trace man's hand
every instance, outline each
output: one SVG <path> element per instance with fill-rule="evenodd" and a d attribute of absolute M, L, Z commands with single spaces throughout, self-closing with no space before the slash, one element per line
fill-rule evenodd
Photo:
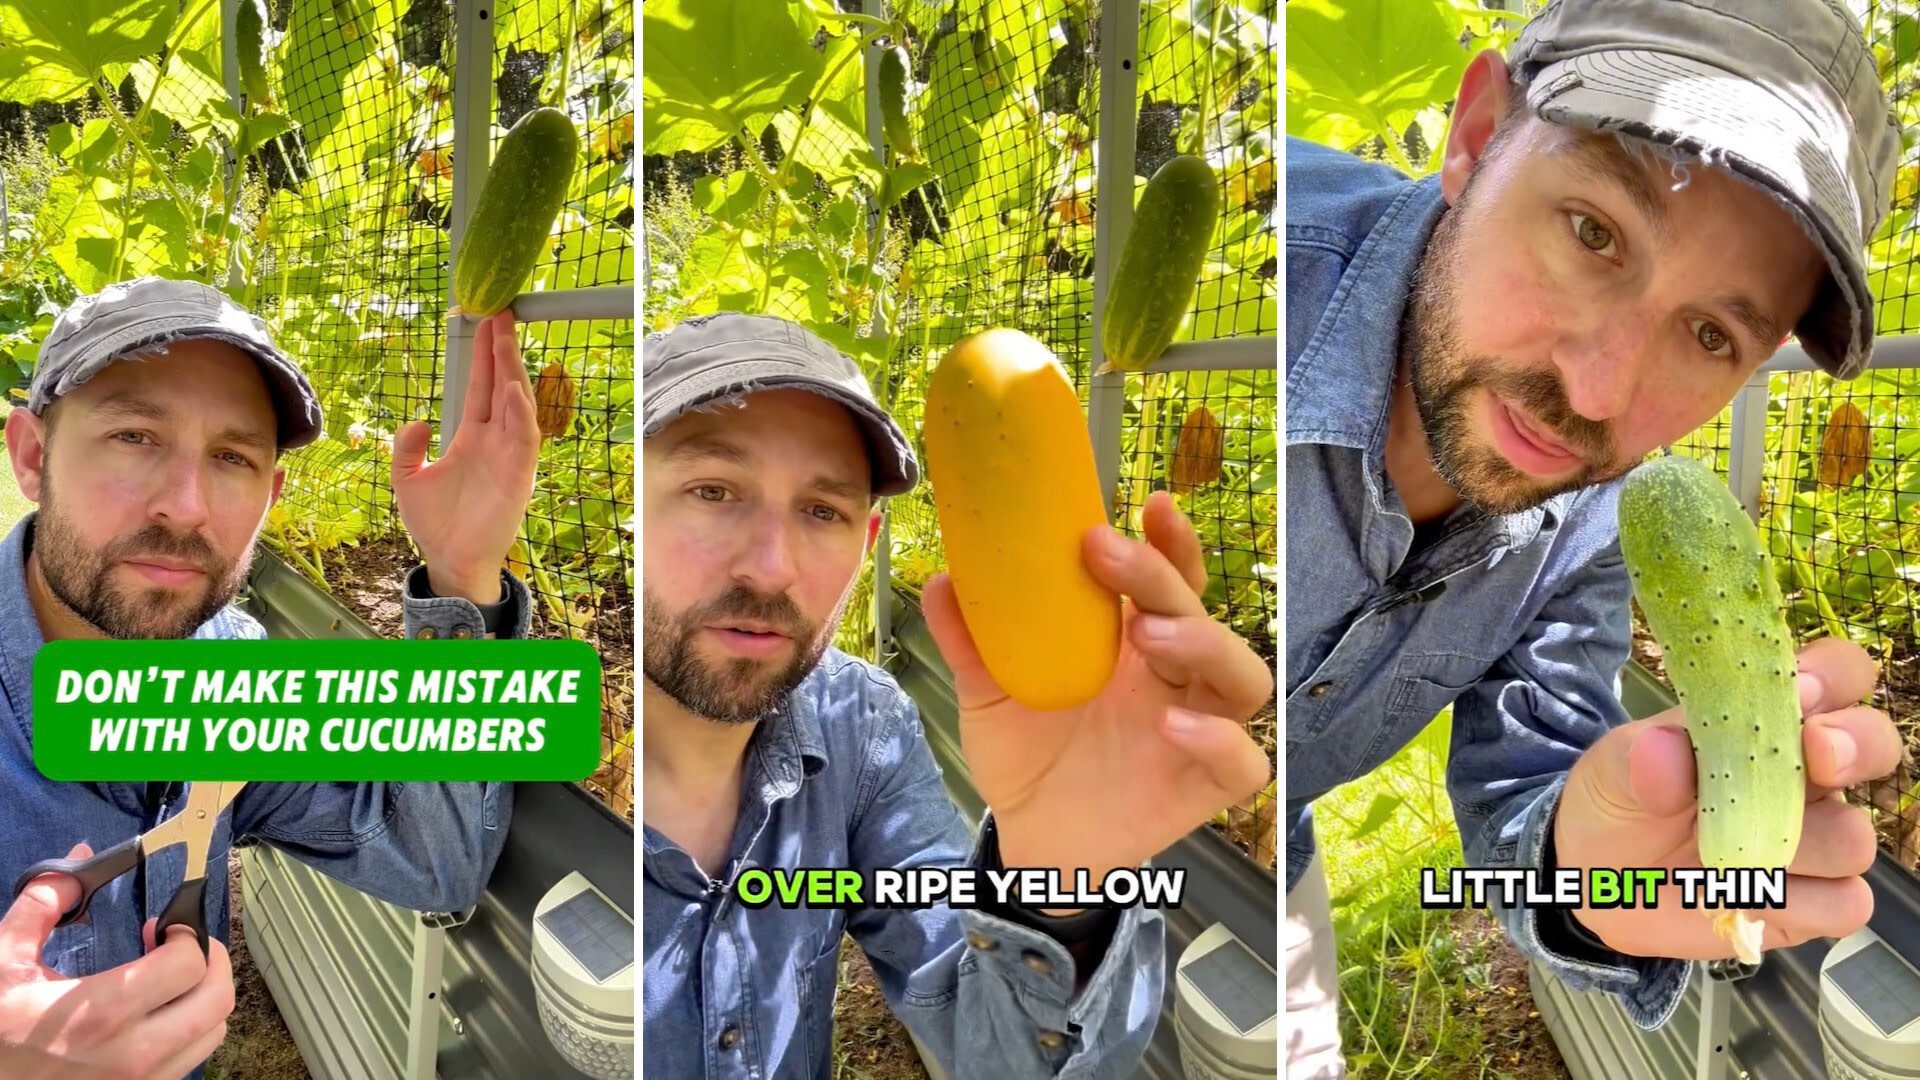
<path fill-rule="evenodd" d="M 76 979 L 63 976 L 43 966 L 40 956 L 61 915 L 80 900 L 80 883 L 65 875 L 48 874 L 34 879 L 0 919 L 0 1076 L 25 1080 L 85 1080 L 91 1078 L 178 1080 L 207 1060 L 224 1040 L 235 994 L 228 952 L 218 939 L 211 940 L 204 960 L 192 929 L 178 926 L 161 947 L 151 950 L 154 919 L 145 928 L 150 951 L 139 959 L 107 971 Z M 68 857 L 85 858 L 92 852 L 82 843 Z"/>
<path fill-rule="evenodd" d="M 461 420 L 451 444 L 435 462 L 425 463 L 431 426 L 423 420 L 400 427 L 394 438 L 392 483 L 402 520 L 422 555 L 435 595 L 461 596 L 483 606 L 500 601 L 500 574 L 530 501 L 540 442 L 532 387 L 517 342 L 510 310 L 481 321 L 476 330 L 469 381 Z"/>
<path fill-rule="evenodd" d="M 1860 704 L 1874 684 L 1877 669 L 1869 656 L 1853 643 L 1832 638 L 1814 641 L 1797 654 L 1807 780 L 1802 838 L 1787 871 L 1785 908 L 1752 911 L 1764 924 L 1762 950 L 1795 945 L 1817 937 L 1842 937 L 1864 926 L 1873 911 L 1873 896 L 1863 876 L 1875 858 L 1876 838 L 1866 811 L 1843 802 L 1842 789 L 1892 773 L 1902 756 L 1902 739 L 1887 714 Z M 1555 823 L 1556 862 L 1563 867 L 1698 867 L 1696 765 L 1682 710 L 1676 708 L 1608 732 L 1577 761 L 1568 778 Z M 1629 955 L 1708 960 L 1734 957 L 1732 946 L 1714 933 L 1706 909 L 1681 907 L 1679 886 L 1662 885 L 1655 908 L 1578 910 L 1575 917 L 1609 946 Z"/>
<path fill-rule="evenodd" d="M 1008 697 L 989 674 L 967 629 L 948 575 L 938 574 L 923 589 L 923 606 L 932 633 L 955 678 L 963 752 L 978 791 L 995 815 L 1004 865 L 1087 869 L 1096 889 L 1109 869 L 1139 866 L 1215 815 L 1259 791 L 1271 775 L 1271 762 L 1245 730 L 1245 723 L 1274 693 L 1273 671 L 1245 641 L 1208 615 L 1199 597 L 1207 582 L 1198 535 L 1169 495 L 1156 491 L 1144 510 L 1145 544 L 1104 526 L 1088 531 L 1082 554 L 1095 579 L 1125 597 L 1121 652 L 1115 673 L 1099 696 L 1079 709 L 1037 713 Z"/>

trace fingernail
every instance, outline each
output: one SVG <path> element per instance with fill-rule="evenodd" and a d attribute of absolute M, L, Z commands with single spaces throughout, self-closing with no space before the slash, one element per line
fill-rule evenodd
<path fill-rule="evenodd" d="M 1851 737 L 1839 731 L 1829 731 L 1827 736 L 1832 752 L 1836 769 L 1846 769 L 1855 758 L 1856 748 Z"/>
<path fill-rule="evenodd" d="M 1174 620 L 1163 616 L 1151 615 L 1142 615 L 1139 619 L 1139 631 L 1145 638 L 1155 641 L 1166 641 L 1173 637 L 1175 630 Z"/>

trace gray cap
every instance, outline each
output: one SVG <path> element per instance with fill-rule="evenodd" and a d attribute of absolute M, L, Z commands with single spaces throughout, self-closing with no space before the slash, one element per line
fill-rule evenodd
<path fill-rule="evenodd" d="M 190 281 L 145 277 L 108 286 L 97 293 L 80 297 L 62 311 L 40 349 L 29 390 L 27 409 L 40 416 L 54 400 L 80 386 L 113 362 L 150 355 L 174 340 L 209 339 L 227 342 L 255 358 L 275 404 L 279 448 L 293 449 L 315 441 L 322 429 L 322 415 L 314 390 L 297 365 L 277 348 L 265 323 L 212 286 Z"/>
<path fill-rule="evenodd" d="M 690 318 L 671 329 L 646 336 L 642 351 L 642 438 L 650 438 L 681 414 L 724 399 L 762 390 L 789 388 L 809 390 L 847 406 L 864 432 L 873 472 L 873 493 L 879 497 L 909 492 L 918 482 L 920 469 L 905 433 L 880 406 L 858 364 L 814 333 L 792 322 L 769 316 L 724 312 Z"/>
<path fill-rule="evenodd" d="M 1511 68 L 1530 77 L 1527 99 L 1536 113 L 1553 122 L 1596 130 L 1621 130 L 1702 154 L 1758 185 L 1785 206 L 1824 254 L 1830 273 L 1796 331 L 1809 356 L 1836 378 L 1853 378 L 1868 365 L 1875 325 L 1874 302 L 1866 281 L 1865 247 L 1890 206 L 1901 142 L 1899 128 L 1881 88 L 1877 66 L 1858 21 L 1834 0 L 1555 0 L 1527 23 L 1508 55 Z"/>

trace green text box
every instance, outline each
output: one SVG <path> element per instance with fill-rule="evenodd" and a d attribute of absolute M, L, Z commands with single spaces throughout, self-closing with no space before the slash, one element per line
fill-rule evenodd
<path fill-rule="evenodd" d="M 322 639 L 233 641 L 59 640 L 43 645 L 34 662 L 33 745 L 36 768 L 56 781 L 575 781 L 591 775 L 598 766 L 601 737 L 601 675 L 598 655 L 588 643 L 568 640 L 443 640 Z"/>

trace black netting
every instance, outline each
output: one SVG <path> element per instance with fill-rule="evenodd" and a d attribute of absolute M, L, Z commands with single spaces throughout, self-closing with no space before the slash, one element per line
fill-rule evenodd
<path fill-rule="evenodd" d="M 344 600 L 364 606 L 377 626 L 394 577 L 418 558 L 401 527 L 390 484 L 392 433 L 410 420 L 427 418 L 439 432 L 447 353 L 454 167 L 452 156 L 456 30 L 452 0 L 336 7 L 328 0 L 275 4 L 274 25 L 287 36 L 274 58 L 281 106 L 300 125 L 257 158 L 270 189 L 261 255 L 246 294 L 308 371 L 326 412 L 326 438 L 287 457 L 288 480 L 263 536 L 270 545 Z M 629 322 L 521 322 L 519 339 L 552 431 L 542 445 L 534 497 L 508 564 L 535 594 L 534 636 L 586 639 L 601 653 L 604 684 L 602 766 L 586 784 L 619 812 L 632 815 L 633 328 Z M 551 248 L 526 288 L 543 292 L 632 283 L 632 8 L 615 2 L 522 0 L 495 8 L 493 140 L 533 106 L 561 101 L 583 135 L 583 155 Z"/>

